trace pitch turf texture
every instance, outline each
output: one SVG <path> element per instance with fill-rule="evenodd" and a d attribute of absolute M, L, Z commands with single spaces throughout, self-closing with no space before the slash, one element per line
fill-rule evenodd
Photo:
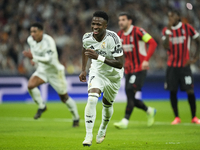
<path fill-rule="evenodd" d="M 76 128 L 72 128 L 72 123 L 71 116 L 65 105 L 61 103 L 47 103 L 48 110 L 45 112 L 39 120 L 34 120 L 33 117 L 36 112 L 37 107 L 35 104 L 19 103 L 6 103 L 0 104 L 0 149 L 3 150 L 79 150 L 83 149 L 100 150 L 169 150 L 177 149 L 183 150 L 187 149 L 196 150 L 200 150 L 200 125 L 191 124 L 191 117 L 188 102 L 186 101 L 179 101 L 179 111 L 182 123 L 178 125 L 170 125 L 170 122 L 174 119 L 169 102 L 167 101 L 147 101 L 146 104 L 153 106 L 157 109 L 157 112 L 155 124 L 150 128 L 146 126 L 146 114 L 142 111 L 136 108 L 135 108 L 130 120 L 128 129 L 122 130 L 116 129 L 113 125 L 113 123 L 120 120 L 124 116 L 125 103 L 114 103 L 114 114 L 109 124 L 104 142 L 100 144 L 96 144 L 96 136 L 101 120 L 101 112 L 102 106 L 100 101 L 97 106 L 97 115 L 93 133 L 94 133 L 92 147 L 83 147 L 82 144 L 85 135 L 84 114 L 84 110 L 86 103 L 79 103 L 77 104 L 81 118 L 80 127 Z M 200 117 L 200 101 L 197 101 L 197 116 Z"/>

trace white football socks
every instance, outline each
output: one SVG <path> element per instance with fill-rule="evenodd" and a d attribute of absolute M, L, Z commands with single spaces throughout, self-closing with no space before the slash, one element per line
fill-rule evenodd
<path fill-rule="evenodd" d="M 128 119 L 124 118 L 121 120 L 125 125 L 128 125 L 129 121 Z"/>
<path fill-rule="evenodd" d="M 92 133 L 96 117 L 96 107 L 98 100 L 99 94 L 95 93 L 89 93 L 87 104 L 85 108 L 85 119 L 86 135 L 87 133 L 86 137 L 89 133 L 89 135 L 92 135 Z"/>
<path fill-rule="evenodd" d="M 35 88 L 34 88 L 30 90 L 28 88 L 28 91 L 32 98 L 38 105 L 40 109 L 41 109 L 45 108 L 45 104 L 42 99 L 39 89 L 37 87 Z"/>
<path fill-rule="evenodd" d="M 153 109 L 152 107 L 148 107 L 147 112 L 146 110 L 147 114 L 152 114 L 150 113 L 154 110 Z"/>
<path fill-rule="evenodd" d="M 102 120 L 99 130 L 106 130 L 109 122 L 113 114 L 113 106 L 111 105 L 107 105 L 103 104 L 102 115 Z"/>
<path fill-rule="evenodd" d="M 66 104 L 69 110 L 72 114 L 73 116 L 73 120 L 78 120 L 79 118 L 78 110 L 75 102 L 70 96 L 66 102 Z"/>

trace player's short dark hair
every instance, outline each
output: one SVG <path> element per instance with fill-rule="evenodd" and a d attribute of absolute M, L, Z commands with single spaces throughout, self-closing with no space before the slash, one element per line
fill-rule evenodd
<path fill-rule="evenodd" d="M 180 11 L 176 9 L 171 9 L 168 11 L 176 14 L 180 17 L 181 17 Z"/>
<path fill-rule="evenodd" d="M 179 10 L 175 9 L 171 9 L 167 12 L 171 12 L 179 16 L 179 21 L 181 21 L 181 15 Z"/>
<path fill-rule="evenodd" d="M 43 30 L 43 25 L 41 23 L 37 22 L 36 22 L 32 24 L 31 23 L 30 29 L 32 27 L 36 27 L 40 30 Z"/>
<path fill-rule="evenodd" d="M 93 17 L 100 17 L 107 21 L 108 23 L 108 16 L 106 12 L 102 11 L 96 11 L 93 15 Z"/>
<path fill-rule="evenodd" d="M 126 16 L 128 20 L 132 20 L 132 17 L 130 13 L 126 12 L 122 12 L 117 16 L 121 17 L 119 16 Z"/>

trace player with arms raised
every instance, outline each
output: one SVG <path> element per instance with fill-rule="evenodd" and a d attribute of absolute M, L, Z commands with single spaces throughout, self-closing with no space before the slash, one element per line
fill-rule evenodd
<path fill-rule="evenodd" d="M 171 123 L 172 125 L 180 123 L 181 121 L 178 114 L 177 97 L 178 86 L 180 85 L 180 89 L 187 92 L 192 116 L 192 123 L 200 124 L 200 120 L 196 117 L 196 100 L 193 88 L 193 82 L 192 73 L 190 68 L 190 64 L 192 64 L 196 62 L 199 56 L 200 51 L 199 48 L 200 41 L 199 36 L 199 34 L 191 25 L 187 24 L 181 22 L 180 14 L 177 10 L 173 10 L 168 12 L 169 23 L 168 26 L 163 29 L 163 38 L 162 36 L 164 46 L 167 51 L 168 56 L 167 67 L 166 75 L 165 88 L 166 89 L 170 91 L 170 99 L 171 105 L 173 109 L 175 117 L 174 121 Z M 190 41 L 192 37 L 196 43 L 196 52 L 193 59 L 190 60 L 189 52 L 190 48 Z"/>
<path fill-rule="evenodd" d="M 48 35 L 43 33 L 43 25 L 39 23 L 34 23 L 33 25 L 32 23 L 30 30 L 31 34 L 28 38 L 27 41 L 30 47 L 30 51 L 23 51 L 23 56 L 27 57 L 37 65 L 37 69 L 36 70 L 29 80 L 28 85 L 28 91 L 31 96 L 36 103 L 37 103 L 39 107 L 34 119 L 38 119 L 41 115 L 47 108 L 43 101 L 39 90 L 37 87 L 42 84 L 47 82 L 56 90 L 59 95 L 62 102 L 65 103 L 71 112 L 73 116 L 73 125 L 74 127 L 79 126 L 79 117 L 77 108 L 76 104 L 74 100 L 68 96 L 67 91 L 67 87 L 64 70 L 64 66 L 60 64 L 55 43 L 52 37 Z"/>
<path fill-rule="evenodd" d="M 127 128 L 129 120 L 130 117 L 134 107 L 144 110 L 147 114 L 148 119 L 147 124 L 149 126 L 153 125 L 154 121 L 154 117 L 156 112 L 156 109 L 151 107 L 147 107 L 142 100 L 142 93 L 141 89 L 143 85 L 145 78 L 146 78 L 147 70 L 149 67 L 149 60 L 152 55 L 154 52 L 157 45 L 157 44 L 153 38 L 143 29 L 139 27 L 135 26 L 132 25 L 132 19 L 130 14 L 126 12 L 122 12 L 119 16 L 119 26 L 121 30 L 118 33 L 118 34 L 122 41 L 123 49 L 125 57 L 125 76 L 126 80 L 125 85 L 125 89 L 127 97 L 127 104 L 124 118 L 119 122 L 114 123 L 114 126 L 118 128 Z M 148 52 L 146 52 L 146 43 L 149 45 Z"/>
<path fill-rule="evenodd" d="M 123 52 L 121 43 L 119 38 L 117 34 L 112 31 L 107 30 L 108 16 L 104 11 L 98 11 L 93 14 L 93 16 L 91 24 L 92 32 L 86 33 L 83 37 L 82 63 L 82 71 L 79 77 L 81 82 L 86 82 L 86 65 L 89 57 L 92 61 L 92 62 L 89 74 L 88 87 L 88 99 L 87 104 L 85 108 L 85 116 L 86 136 L 83 142 L 83 146 L 89 146 L 92 144 L 93 134 L 93 128 L 96 116 L 96 107 L 98 100 L 99 95 L 103 92 L 103 98 L 102 121 L 98 133 L 96 137 L 96 142 L 100 143 L 104 140 L 106 133 L 107 126 L 110 120 L 113 113 L 113 103 L 120 87 L 121 79 L 123 76 Z"/>

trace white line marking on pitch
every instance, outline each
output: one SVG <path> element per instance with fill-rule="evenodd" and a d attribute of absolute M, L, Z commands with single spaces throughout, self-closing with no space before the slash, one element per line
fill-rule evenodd
<path fill-rule="evenodd" d="M 34 118 L 24 117 L 0 117 L 0 120 L 16 121 L 47 121 L 62 122 L 72 122 L 72 119 L 65 118 L 67 119 L 61 118 L 51 118 L 53 119 L 49 118 L 50 119 L 46 118 L 41 118 L 37 120 L 32 119 Z M 153 124 L 158 125 L 171 125 L 170 122 L 163 122 L 155 121 L 155 123 Z M 131 120 L 128 122 L 135 124 L 146 124 L 146 122 L 144 121 L 135 121 Z M 190 126 L 191 126 L 195 125 L 196 127 L 196 124 L 188 123 L 181 123 L 177 125 Z M 119 120 L 110 120 L 113 122 L 117 122 Z M 82 122 L 84 122 L 84 119 L 79 120 Z M 102 120 L 95 120 L 100 122 Z"/>

